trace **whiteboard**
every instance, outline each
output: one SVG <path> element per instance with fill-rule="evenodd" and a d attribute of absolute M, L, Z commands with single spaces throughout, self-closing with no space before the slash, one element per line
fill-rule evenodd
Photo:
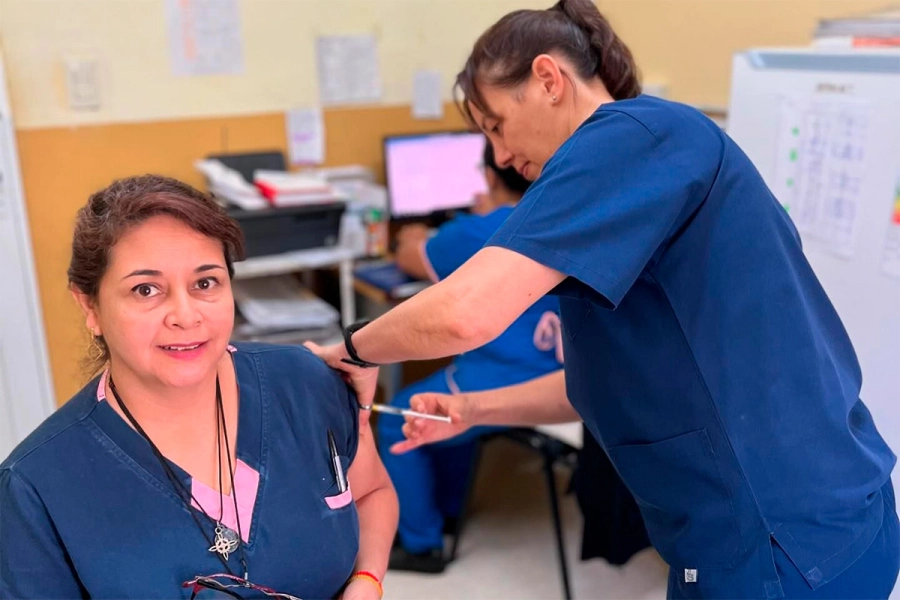
<path fill-rule="evenodd" d="M 0 56 L 0 282 L 0 404 L 0 462 L 4 459 L 17 443 L 51 413 L 55 404 L 51 384 L 43 326 L 23 194 L 13 125 L 7 91 L 4 65 Z"/>
<path fill-rule="evenodd" d="M 892 253 L 900 255 L 900 246 L 892 247 L 900 233 L 900 75 L 900 50 L 855 50 L 837 51 L 782 49 L 764 49 L 740 53 L 734 56 L 727 132 L 748 155 L 800 230 L 804 252 L 846 327 L 859 359 L 863 376 L 861 396 L 873 414 L 878 429 L 895 453 L 900 453 L 900 273 L 893 274 Z M 894 473 L 895 487 L 900 488 L 900 474 Z"/>

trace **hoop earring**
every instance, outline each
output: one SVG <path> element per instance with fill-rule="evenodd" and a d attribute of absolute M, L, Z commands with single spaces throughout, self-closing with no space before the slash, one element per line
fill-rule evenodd
<path fill-rule="evenodd" d="M 91 329 L 91 340 L 88 349 L 88 357 L 93 362 L 99 362 L 104 360 L 106 355 L 106 351 L 102 341 L 102 337 L 95 334 L 93 329 Z"/>

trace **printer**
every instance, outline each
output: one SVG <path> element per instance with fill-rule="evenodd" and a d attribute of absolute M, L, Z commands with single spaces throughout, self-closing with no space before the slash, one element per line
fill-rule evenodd
<path fill-rule="evenodd" d="M 249 210 L 233 207 L 226 208 L 226 212 L 238 222 L 244 234 L 247 258 L 285 253 L 300 250 L 333 246 L 338 243 L 341 219 L 346 207 L 344 201 L 329 201 L 319 203 L 290 206 L 271 207 Z M 247 182 L 252 184 L 256 170 L 277 171 L 287 171 L 284 154 L 278 150 L 265 152 L 210 155 L 208 159 L 217 160 L 238 172 Z"/>

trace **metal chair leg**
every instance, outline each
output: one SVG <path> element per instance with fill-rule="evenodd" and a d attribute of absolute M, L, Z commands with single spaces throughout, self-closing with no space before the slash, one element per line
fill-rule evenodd
<path fill-rule="evenodd" d="M 564 600 L 571 600 L 572 597 L 564 541 L 557 490 L 553 466 L 555 461 L 554 458 L 546 448 L 544 451 L 544 468 L 550 500 L 554 527 L 555 531 L 559 563 L 564 595 Z"/>

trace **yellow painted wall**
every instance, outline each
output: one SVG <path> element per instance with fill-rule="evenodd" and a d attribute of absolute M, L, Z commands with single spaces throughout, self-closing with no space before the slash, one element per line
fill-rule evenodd
<path fill-rule="evenodd" d="M 316 103 L 313 39 L 320 34 L 373 33 L 378 37 L 385 105 L 325 111 L 328 164 L 360 163 L 381 170 L 380 140 L 386 134 L 460 127 L 463 123 L 449 105 L 443 122 L 411 120 L 408 106 L 414 69 L 439 68 L 447 91 L 477 35 L 503 14 L 518 7 L 545 7 L 549 2 L 530 0 L 239 0 L 243 28 L 245 71 L 240 76 L 180 78 L 170 74 L 164 0 L 0 0 L 0 39 L 7 66 L 40 291 L 57 400 L 63 403 L 85 381 L 78 364 L 87 342 L 81 318 L 65 288 L 72 220 L 89 193 L 117 177 L 151 171 L 171 175 L 200 185 L 191 161 L 208 153 L 286 147 L 282 110 Z M 731 53 L 750 46 L 806 45 L 819 18 L 852 14 L 881 7 L 886 0 L 602 0 L 599 5 L 633 50 L 647 81 L 665 85 L 673 99 L 711 106 L 727 105 Z M 102 107 L 96 112 L 75 112 L 66 107 L 62 62 L 65 57 L 92 56 L 100 63 Z"/>

